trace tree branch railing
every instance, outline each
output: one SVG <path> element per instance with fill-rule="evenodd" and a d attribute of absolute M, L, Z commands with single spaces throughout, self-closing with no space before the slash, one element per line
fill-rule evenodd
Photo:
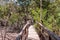
<path fill-rule="evenodd" d="M 31 24 L 31 23 L 30 19 L 29 22 L 28 20 L 26 24 L 21 31 L 16 38 L 16 40 L 26 40 L 28 36 L 28 29 Z"/>
<path fill-rule="evenodd" d="M 42 29 L 42 31 L 43 29 L 45 33 L 46 32 L 49 36 L 49 40 L 60 40 L 60 39 L 56 34 L 49 30 L 44 26 L 40 23 L 37 22 L 40 26 Z M 45 40 L 47 40 L 46 37 Z M 42 32 L 42 34 L 43 34 L 43 33 Z"/>

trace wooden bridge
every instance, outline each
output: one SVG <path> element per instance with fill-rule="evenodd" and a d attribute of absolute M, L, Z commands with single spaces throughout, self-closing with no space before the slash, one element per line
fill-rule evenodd
<path fill-rule="evenodd" d="M 4 35 L 5 36 L 1 36 L 2 34 L 2 32 L 0 36 L 2 37 L 2 39 L 0 39 L 1 40 L 60 40 L 60 38 L 55 34 L 49 30 L 40 23 L 37 22 L 37 24 L 41 27 L 35 28 L 40 32 L 38 33 L 36 32 L 34 27 L 33 26 L 31 21 L 27 21 L 26 25 L 25 25 L 19 34 L 14 34 L 16 33 L 12 34 L 12 33 L 8 35 L 9 34 L 5 32 Z M 11 36 L 11 34 L 13 35 L 15 36 Z M 10 36 L 9 37 L 9 35 L 10 35 Z"/>
<path fill-rule="evenodd" d="M 36 37 L 36 40 L 60 40 L 60 38 L 55 34 L 49 30 L 45 27 L 42 24 L 37 22 L 37 24 L 39 24 L 40 26 L 39 28 L 37 28 L 37 31 L 38 29 L 41 29 L 41 30 L 39 30 L 40 31 L 40 33 L 38 33 L 39 34 L 39 36 L 37 35 L 37 32 L 36 35 L 33 33 L 34 31 L 33 32 L 30 31 L 31 32 L 31 35 L 30 36 L 33 38 L 33 37 Z M 27 40 L 29 36 L 29 34 L 28 34 L 28 29 L 29 29 L 29 27 L 31 25 L 31 22 L 28 21 L 24 28 L 22 30 L 17 38 L 20 38 L 15 40 Z M 30 30 L 34 30 L 32 28 Z M 31 38 L 30 40 L 32 40 Z M 21 36 L 19 37 L 19 36 Z M 39 37 L 37 38 L 37 37 Z M 35 36 L 34 35 L 35 35 Z M 40 39 L 39 39 L 40 38 Z"/>

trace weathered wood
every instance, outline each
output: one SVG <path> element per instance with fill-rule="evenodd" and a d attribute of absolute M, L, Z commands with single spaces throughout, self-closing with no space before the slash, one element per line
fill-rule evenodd
<path fill-rule="evenodd" d="M 30 26 L 28 31 L 30 32 L 28 32 L 29 36 L 28 34 L 28 40 L 40 40 L 39 36 L 36 31 L 34 25 L 32 25 Z"/>
<path fill-rule="evenodd" d="M 16 40 L 26 40 L 28 36 L 28 29 L 31 24 L 31 23 L 30 19 L 29 22 L 28 20 L 26 24 L 21 31 L 16 38 Z"/>
<path fill-rule="evenodd" d="M 60 40 L 60 38 L 56 34 L 47 29 L 46 27 L 43 26 L 41 23 L 38 23 L 42 29 L 40 31 L 43 31 L 40 33 L 41 34 L 41 38 L 40 38 L 41 40 L 46 40 L 46 37 L 45 36 L 46 36 L 44 33 L 47 33 L 48 35 L 49 40 Z M 22 31 L 18 34 L 18 36 L 16 37 L 16 40 L 26 40 L 28 35 L 28 29 L 31 24 L 28 20 L 27 24 L 23 27 Z M 47 40 L 48 40 L 48 39 Z"/>
<path fill-rule="evenodd" d="M 41 28 L 43 28 L 46 33 L 48 33 L 50 40 L 60 40 L 60 38 L 54 33 L 49 30 L 40 23 L 37 24 L 39 24 Z"/>

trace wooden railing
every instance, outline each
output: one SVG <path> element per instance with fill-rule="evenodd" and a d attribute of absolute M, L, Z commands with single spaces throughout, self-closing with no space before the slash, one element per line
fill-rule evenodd
<path fill-rule="evenodd" d="M 56 34 L 49 30 L 44 26 L 40 23 L 37 22 L 37 25 L 38 23 L 40 27 L 38 28 L 39 34 L 38 32 L 40 39 L 41 40 L 60 40 L 60 39 Z M 16 38 L 16 40 L 27 40 L 28 34 L 28 30 L 31 24 L 31 21 L 28 21 L 26 25 L 24 26 L 22 30 L 18 35 Z M 39 31 L 39 29 L 40 29 L 40 30 Z"/>
<path fill-rule="evenodd" d="M 31 24 L 31 23 L 30 19 L 29 22 L 28 20 L 26 24 L 21 31 L 16 38 L 16 40 L 27 40 L 28 34 L 28 30 Z"/>
<path fill-rule="evenodd" d="M 60 40 L 60 39 L 56 34 L 49 30 L 44 26 L 40 23 L 38 23 L 40 27 L 39 29 L 41 29 L 39 34 L 40 40 Z"/>

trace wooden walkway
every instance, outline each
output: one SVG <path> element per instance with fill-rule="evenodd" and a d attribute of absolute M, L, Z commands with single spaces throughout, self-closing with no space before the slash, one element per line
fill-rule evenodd
<path fill-rule="evenodd" d="M 27 24 L 24 26 L 20 33 L 18 34 L 17 33 L 16 34 L 14 33 L 12 34 L 12 33 L 5 33 L 5 30 L 2 30 L 2 33 L 0 32 L 0 40 L 60 40 L 60 38 L 55 34 L 42 25 L 41 23 L 38 23 L 40 25 L 40 27 L 39 26 L 40 30 L 39 30 L 40 32 L 39 32 L 39 37 L 36 31 L 35 30 L 34 26 L 33 25 L 31 25 L 31 22 L 28 21 Z M 47 33 L 48 35 L 44 34 Z M 39 38 L 41 38 L 39 39 Z M 1 30 L 0 30 L 1 31 Z M 6 35 L 5 34 L 6 34 Z M 48 38 L 48 39 L 47 39 Z"/>
<path fill-rule="evenodd" d="M 35 40 L 40 40 L 38 35 L 37 32 L 36 32 L 34 27 L 33 26 L 32 24 L 29 29 L 28 35 L 28 39 Z"/>

